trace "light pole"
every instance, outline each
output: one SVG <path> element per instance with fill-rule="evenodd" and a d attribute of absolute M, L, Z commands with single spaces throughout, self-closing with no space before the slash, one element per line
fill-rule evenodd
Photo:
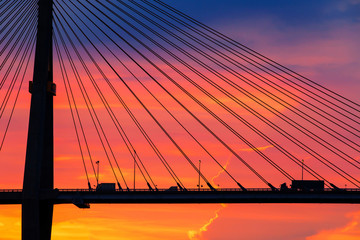
<path fill-rule="evenodd" d="M 99 184 L 99 161 L 96 161 L 97 167 L 97 173 L 96 177 L 97 185 Z"/>
<path fill-rule="evenodd" d="M 199 160 L 199 171 L 198 184 L 198 189 L 200 192 L 201 184 L 200 186 L 200 181 L 201 169 L 200 171 L 201 165 L 201 160 Z"/>
<path fill-rule="evenodd" d="M 302 159 L 302 179 L 303 181 L 303 177 L 304 163 L 304 159 Z"/>
<path fill-rule="evenodd" d="M 135 192 L 136 184 L 135 186 L 136 182 L 136 158 L 137 154 L 135 150 L 134 151 L 134 167 L 133 171 L 134 169 L 134 173 L 133 186 Z"/>

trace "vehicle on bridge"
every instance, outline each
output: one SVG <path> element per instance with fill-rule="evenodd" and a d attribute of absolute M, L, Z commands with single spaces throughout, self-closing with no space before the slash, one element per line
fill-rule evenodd
<path fill-rule="evenodd" d="M 166 191 L 178 191 L 178 187 L 176 186 L 171 186 L 171 187 L 165 190 Z"/>
<path fill-rule="evenodd" d="M 293 180 L 291 185 L 291 189 L 293 190 L 310 191 L 323 191 L 324 189 L 324 181 L 320 180 Z"/>
<path fill-rule="evenodd" d="M 102 184 L 98 184 L 96 188 L 96 191 L 103 192 L 114 192 L 116 191 L 115 184 L 116 183 L 100 183 Z"/>

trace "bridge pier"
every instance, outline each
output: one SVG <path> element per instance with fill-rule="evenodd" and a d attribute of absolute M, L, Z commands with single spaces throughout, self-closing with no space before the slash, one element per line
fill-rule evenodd
<path fill-rule="evenodd" d="M 51 240 L 51 233 L 53 210 L 53 203 L 49 200 L 43 198 L 43 193 L 53 190 L 53 95 L 54 91 L 53 78 L 52 49 L 52 12 L 53 0 L 38 0 L 39 11 L 38 16 L 38 27 L 34 67 L 33 81 L 29 90 L 32 94 L 31 101 L 29 125 L 25 166 L 23 186 L 22 213 L 22 240 Z"/>
<path fill-rule="evenodd" d="M 22 240 L 50 240 L 51 238 L 52 223 L 53 211 L 53 203 L 48 201 L 42 201 L 38 199 L 34 198 L 35 199 L 29 199 L 23 200 L 22 209 Z"/>

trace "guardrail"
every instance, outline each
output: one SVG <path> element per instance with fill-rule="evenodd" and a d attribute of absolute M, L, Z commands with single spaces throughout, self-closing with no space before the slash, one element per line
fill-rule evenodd
<path fill-rule="evenodd" d="M 0 189 L 0 192 L 22 192 L 22 189 Z"/>
<path fill-rule="evenodd" d="M 100 204 L 115 203 L 119 204 L 124 203 L 128 204 L 145 203 L 234 203 L 321 203 L 360 204 L 360 188 L 332 189 L 327 188 L 323 190 L 304 191 L 291 189 L 275 191 L 269 188 L 250 188 L 244 191 L 238 188 L 218 188 L 217 190 L 192 188 L 185 191 L 176 190 L 172 188 L 168 189 L 158 189 L 156 192 L 148 189 L 132 189 L 128 191 L 112 190 L 114 191 L 96 191 L 96 189 L 56 189 L 42 192 L 41 197 L 52 201 L 56 204 L 74 204 L 79 207 L 88 207 L 88 204 Z M 23 198 L 22 189 L 0 189 L 0 204 L 21 204 Z"/>
<path fill-rule="evenodd" d="M 122 190 L 116 189 L 115 192 L 157 192 L 155 191 L 162 192 L 187 192 L 185 191 L 192 192 L 209 192 L 213 191 L 213 190 L 206 188 L 202 189 L 194 188 L 189 188 L 185 190 L 160 189 L 155 190 L 145 189 L 136 189 Z M 360 188 L 349 188 L 336 190 L 332 188 L 326 188 L 323 190 L 311 190 L 309 191 L 320 192 L 338 191 L 355 192 L 360 192 Z M 97 192 L 96 189 L 90 189 L 92 190 L 86 189 L 56 189 L 60 192 Z M 274 191 L 270 188 L 247 188 L 248 193 L 249 192 L 269 192 Z M 243 191 L 242 189 L 238 188 L 219 188 L 215 190 L 221 192 L 239 192 Z M 292 192 L 300 191 L 302 190 L 297 190 L 291 189 L 283 190 L 277 189 L 280 191 L 287 191 Z"/>
<path fill-rule="evenodd" d="M 185 191 L 194 192 L 209 192 L 213 191 L 213 190 L 206 188 L 201 189 L 195 188 L 189 188 L 185 190 L 160 189 L 154 190 L 146 189 L 136 189 L 122 190 L 116 189 L 115 192 L 157 192 L 155 191 L 162 192 L 187 192 Z M 323 190 L 309 190 L 311 191 L 320 192 L 337 191 L 356 192 L 360 192 L 360 188 L 342 188 L 337 190 L 330 188 L 326 188 Z M 98 192 L 96 191 L 98 190 L 94 189 L 72 188 L 73 189 L 59 189 L 55 188 L 54 190 L 56 191 L 63 192 Z M 248 193 L 249 192 L 267 192 L 274 191 L 270 188 L 247 188 Z M 216 191 L 223 192 L 240 192 L 243 190 L 239 188 L 217 188 Z M 0 189 L 0 192 L 22 192 L 22 189 Z M 291 189 L 283 190 L 277 189 L 280 191 L 300 191 L 302 190 L 297 190 Z"/>

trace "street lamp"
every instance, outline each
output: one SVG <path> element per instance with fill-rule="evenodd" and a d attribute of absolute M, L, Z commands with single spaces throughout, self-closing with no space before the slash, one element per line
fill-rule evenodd
<path fill-rule="evenodd" d="M 134 151 L 134 163 L 133 172 L 134 176 L 133 183 L 133 188 L 134 192 L 136 189 L 136 185 L 135 187 L 136 181 L 136 158 L 137 154 L 135 150 Z"/>
<path fill-rule="evenodd" d="M 97 173 L 96 177 L 97 185 L 99 184 L 99 161 L 96 161 L 97 167 Z"/>
<path fill-rule="evenodd" d="M 199 160 L 199 172 L 198 185 L 198 190 L 200 191 L 201 186 L 200 183 L 200 177 L 201 173 L 200 169 L 201 165 L 201 160 Z"/>
<path fill-rule="evenodd" d="M 303 177 L 304 163 L 304 159 L 302 159 L 302 179 L 303 181 Z"/>

